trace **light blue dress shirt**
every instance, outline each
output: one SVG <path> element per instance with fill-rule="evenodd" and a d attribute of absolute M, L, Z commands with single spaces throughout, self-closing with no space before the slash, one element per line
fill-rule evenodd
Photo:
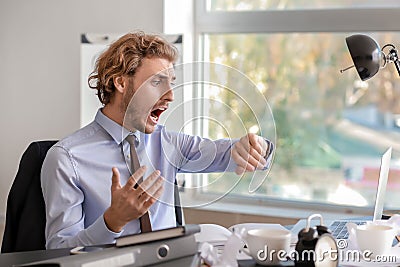
<path fill-rule="evenodd" d="M 146 134 L 139 132 L 131 133 L 107 117 L 99 109 L 93 122 L 55 144 L 48 152 L 43 164 L 41 175 L 41 182 L 46 208 L 46 248 L 53 248 L 83 246 L 113 243 L 115 239 L 121 235 L 136 233 L 140 232 L 139 220 L 134 220 L 127 224 L 121 232 L 117 233 L 110 231 L 105 224 L 103 214 L 111 203 L 111 187 L 112 167 L 117 167 L 121 175 L 121 186 L 125 184 L 130 175 L 130 154 L 129 145 L 125 138 L 128 134 L 134 134 L 137 140 L 136 148 L 140 164 L 147 166 L 146 177 L 155 170 L 161 170 L 161 175 L 165 178 L 164 187 L 164 192 L 158 201 L 150 207 L 150 217 L 153 230 L 176 226 L 176 221 L 174 209 L 174 183 L 176 174 L 184 172 L 212 172 L 235 171 L 236 164 L 231 157 L 231 147 L 239 140 L 223 139 L 213 141 L 196 136 L 185 135 L 181 133 L 169 132 L 162 126 L 158 125 L 152 134 Z M 267 167 L 270 163 L 272 153 L 269 154 Z"/>

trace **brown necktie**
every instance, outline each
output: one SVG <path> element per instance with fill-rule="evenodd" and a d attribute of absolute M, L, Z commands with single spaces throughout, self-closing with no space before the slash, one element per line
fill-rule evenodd
<path fill-rule="evenodd" d="M 130 145 L 131 166 L 132 173 L 134 173 L 140 166 L 140 165 L 136 151 L 135 146 L 135 136 L 133 135 L 129 135 L 125 138 Z M 147 232 L 151 232 L 152 230 L 151 224 L 148 211 L 143 216 L 139 218 L 141 231 L 142 233 Z M 143 177 L 141 177 L 138 182 L 133 188 L 137 188 L 139 184 L 143 181 Z"/>

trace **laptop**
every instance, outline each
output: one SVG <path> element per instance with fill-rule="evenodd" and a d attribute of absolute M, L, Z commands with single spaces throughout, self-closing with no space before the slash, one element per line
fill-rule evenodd
<path fill-rule="evenodd" d="M 391 156 L 392 152 L 391 146 L 382 156 L 381 161 L 379 177 L 376 196 L 373 218 L 374 221 L 382 219 L 384 204 L 386 189 L 388 178 L 389 173 Z M 344 220 L 324 220 L 324 225 L 328 226 L 334 238 L 339 239 L 348 239 L 348 234 L 346 224 L 348 222 L 352 222 L 359 225 L 366 224 L 367 220 L 348 219 Z M 306 227 L 306 219 L 302 219 L 297 222 L 293 227 L 291 231 L 293 235 L 297 236 L 300 230 Z M 311 221 L 313 227 L 320 224 L 319 219 Z"/>

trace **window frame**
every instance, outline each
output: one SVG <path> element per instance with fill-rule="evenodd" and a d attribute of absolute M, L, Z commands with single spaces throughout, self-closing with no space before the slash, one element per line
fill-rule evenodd
<path fill-rule="evenodd" d="M 400 7 L 364 8 L 319 9 L 311 10 L 310 9 L 294 10 L 245 11 L 226 12 L 220 11 L 206 11 L 206 0 L 197 0 L 195 3 L 195 21 L 194 26 L 197 39 L 201 34 L 208 33 L 283 33 L 306 32 L 353 32 L 384 31 L 399 31 L 400 27 L 390 18 L 395 18 L 399 15 Z"/>
<path fill-rule="evenodd" d="M 271 10 L 253 11 L 206 11 L 207 0 L 194 0 L 193 47 L 194 61 L 202 61 L 204 57 L 204 34 L 250 33 L 305 33 L 330 32 L 334 33 L 343 32 L 352 32 L 356 33 L 365 32 L 400 32 L 400 25 L 396 24 L 394 20 L 400 12 L 400 7 L 362 8 L 355 7 L 328 9 Z M 237 203 L 252 206 L 265 206 L 303 210 L 324 211 L 333 213 L 371 215 L 371 206 L 361 207 L 345 205 L 282 199 L 255 196 L 250 197 L 227 194 L 222 198 L 212 193 L 206 193 L 193 190 L 186 201 L 189 207 L 207 206 L 203 203 L 215 202 L 216 198 L 222 203 L 232 204 Z M 201 134 L 203 130 L 201 125 L 197 123 L 192 131 L 196 134 Z M 193 97 L 203 97 L 203 91 L 193 88 Z M 196 185 L 204 174 L 192 174 Z M 194 115 L 203 113 L 202 107 L 194 107 Z M 194 73 L 195 78 L 199 74 Z"/>

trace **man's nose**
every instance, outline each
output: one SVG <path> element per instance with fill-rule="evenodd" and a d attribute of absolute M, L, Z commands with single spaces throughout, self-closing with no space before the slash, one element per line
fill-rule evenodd
<path fill-rule="evenodd" d="M 174 95 L 173 91 L 171 87 L 168 88 L 168 89 L 162 97 L 162 99 L 167 101 L 172 102 L 174 99 Z"/>

